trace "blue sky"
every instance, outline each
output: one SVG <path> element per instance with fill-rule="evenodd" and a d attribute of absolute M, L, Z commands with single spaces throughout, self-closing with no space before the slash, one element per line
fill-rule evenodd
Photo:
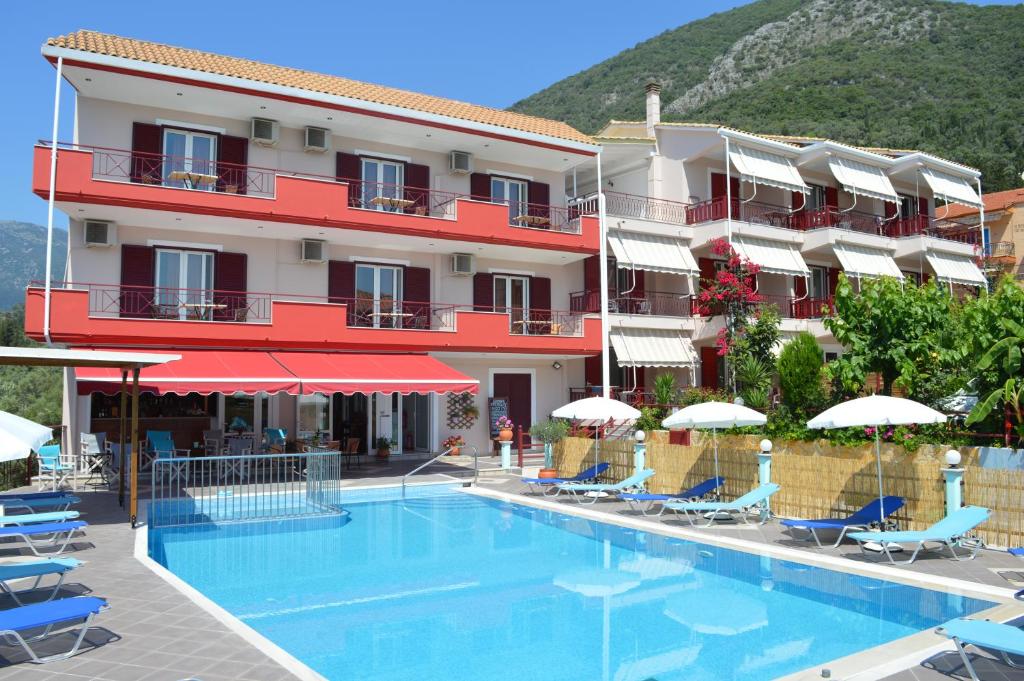
<path fill-rule="evenodd" d="M 635 4 L 612 1 L 517 0 L 510 3 L 451 0 L 429 3 L 398 0 L 371 2 L 304 0 L 292 3 L 192 3 L 169 5 L 164 2 L 91 2 L 56 0 L 46 3 L 17 2 L 5 7 L 0 36 L 0 63 L 4 63 L 7 91 L 18 103 L 0 109 L 0 145 L 8 159 L 0 189 L 0 218 L 45 223 L 45 203 L 30 193 L 30 151 L 33 141 L 51 135 L 54 71 L 38 53 L 46 37 L 85 28 L 335 74 L 498 107 L 503 107 L 657 34 L 710 14 L 746 3 L 742 0 L 646 0 Z M 61 140 L 71 138 L 72 91 L 65 85 L 62 96 Z"/>

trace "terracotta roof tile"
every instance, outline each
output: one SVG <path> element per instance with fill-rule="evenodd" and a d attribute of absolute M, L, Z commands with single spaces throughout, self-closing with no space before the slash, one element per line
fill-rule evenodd
<path fill-rule="evenodd" d="M 983 194 L 983 201 L 985 212 L 994 212 L 1006 209 L 1017 204 L 1024 203 L 1024 187 L 998 192 Z M 948 217 L 953 218 L 977 214 L 977 209 L 959 205 L 960 204 L 954 204 L 949 207 Z"/>
<path fill-rule="evenodd" d="M 403 90 L 309 71 L 266 64 L 250 60 L 85 30 L 47 39 L 47 45 L 74 50 L 243 79 L 261 83 L 295 88 L 328 95 L 345 97 L 483 124 L 494 125 L 516 131 L 542 135 L 574 142 L 593 144 L 592 139 L 563 122 Z"/>

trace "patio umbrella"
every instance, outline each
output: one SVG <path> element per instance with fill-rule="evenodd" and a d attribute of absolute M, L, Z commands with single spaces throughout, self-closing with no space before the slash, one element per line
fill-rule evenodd
<path fill-rule="evenodd" d="M 711 401 L 688 406 L 670 415 L 662 421 L 662 426 L 668 430 L 674 427 L 693 428 L 711 428 L 713 432 L 713 437 L 715 477 L 719 478 L 719 469 L 717 435 L 717 429 L 765 424 L 768 418 L 761 413 L 741 405 L 732 403 Z"/>
<path fill-rule="evenodd" d="M 602 425 L 610 421 L 634 421 L 641 416 L 640 411 L 621 401 L 603 397 L 592 397 L 574 401 L 552 411 L 552 417 L 569 419 L 595 425 Z M 600 441 L 598 437 L 595 441 L 595 464 L 599 463 L 599 455 Z"/>
<path fill-rule="evenodd" d="M 907 399 L 876 395 L 851 400 L 832 407 L 807 422 L 807 427 L 811 429 L 831 429 L 851 427 L 874 427 L 879 499 L 884 498 L 880 446 L 879 426 L 944 423 L 947 419 L 945 415 L 920 403 Z M 881 526 L 885 525 L 885 511 L 879 504 Z"/>
<path fill-rule="evenodd" d="M 37 451 L 40 447 L 53 438 L 53 431 L 50 427 L 38 424 L 29 420 L 0 410 L 0 462 L 4 462 L 27 458 L 32 451 Z"/>

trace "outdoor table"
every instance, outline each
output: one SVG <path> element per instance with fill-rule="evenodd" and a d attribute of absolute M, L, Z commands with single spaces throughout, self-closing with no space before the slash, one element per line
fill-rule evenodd
<path fill-rule="evenodd" d="M 542 226 L 550 226 L 551 222 L 550 218 L 537 215 L 520 215 L 515 218 L 515 222 L 524 224 L 535 227 Z"/>
<path fill-rule="evenodd" d="M 205 319 L 207 311 L 219 310 L 227 308 L 226 304 L 220 303 L 189 303 L 179 303 L 179 308 L 184 309 L 188 318 L 193 319 Z M 194 317 L 192 313 L 196 313 Z"/>
<path fill-rule="evenodd" d="M 393 197 L 378 196 L 371 199 L 370 203 L 375 205 L 393 208 L 405 209 L 415 204 L 415 200 L 404 199 Z"/>
<path fill-rule="evenodd" d="M 175 181 L 181 181 L 190 189 L 198 188 L 203 185 L 214 185 L 219 179 L 217 175 L 181 170 L 176 170 L 168 173 L 168 179 Z"/>

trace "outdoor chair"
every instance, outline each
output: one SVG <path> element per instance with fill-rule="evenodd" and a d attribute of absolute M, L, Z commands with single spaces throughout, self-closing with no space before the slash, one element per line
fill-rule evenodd
<path fill-rule="evenodd" d="M 238 482 L 247 477 L 249 470 L 248 462 L 245 457 L 251 457 L 253 452 L 253 438 L 249 437 L 229 438 L 226 453 L 230 458 L 222 459 L 221 464 L 220 477 L 224 480 L 230 479 Z"/>
<path fill-rule="evenodd" d="M 37 497 L 31 494 L 21 495 L 0 495 L 0 513 L 9 515 L 12 510 L 28 513 L 34 513 L 42 509 L 48 509 L 52 511 L 66 511 L 73 505 L 80 502 L 80 498 L 71 494 L 63 492 L 55 493 L 41 493 L 47 496 Z"/>
<path fill-rule="evenodd" d="M 705 527 L 709 526 L 718 520 L 720 514 L 724 514 L 733 520 L 738 515 L 746 524 L 750 524 L 748 516 L 756 513 L 759 518 L 759 523 L 764 525 L 770 514 L 767 505 L 768 498 L 779 491 L 780 485 L 773 482 L 760 486 L 731 502 L 710 502 L 706 501 L 688 502 L 665 502 L 666 510 L 671 510 L 683 514 L 692 526 L 696 526 L 695 518 L 703 514 L 709 514 Z"/>
<path fill-rule="evenodd" d="M 862 553 L 866 553 L 865 544 L 871 542 L 879 544 L 884 554 L 892 564 L 908 564 L 913 562 L 928 543 L 937 544 L 939 549 L 947 547 L 955 560 L 969 560 L 975 558 L 984 543 L 979 539 L 969 539 L 965 536 L 986 521 L 991 513 L 990 509 L 974 506 L 966 506 L 951 513 L 941 520 L 922 531 L 849 532 L 848 537 L 857 541 Z M 890 546 L 904 544 L 917 544 L 911 557 L 904 561 L 896 561 L 891 554 Z M 970 555 L 964 559 L 956 553 L 955 546 L 970 548 Z"/>
<path fill-rule="evenodd" d="M 49 575 L 58 575 L 58 580 L 52 587 L 52 591 L 45 600 L 50 601 L 57 595 L 68 573 L 82 565 L 82 561 L 70 558 L 42 558 L 30 561 L 4 564 L 0 564 L 0 589 L 9 595 L 19 607 L 23 602 L 20 597 L 26 594 L 40 589 L 43 578 Z M 8 581 L 34 578 L 33 584 L 25 589 L 15 590 L 10 587 Z"/>
<path fill-rule="evenodd" d="M 846 518 L 838 519 L 820 519 L 814 520 L 786 519 L 781 521 L 781 525 L 797 530 L 802 530 L 808 533 L 807 540 L 813 540 L 819 548 L 823 548 L 817 533 L 821 530 L 839 531 L 838 538 L 831 548 L 837 548 L 842 542 L 848 531 L 858 529 L 866 530 L 873 525 L 881 523 L 881 516 L 883 512 L 886 519 L 905 505 L 904 498 L 896 496 L 886 496 L 880 500 L 876 498 Z"/>
<path fill-rule="evenodd" d="M 539 492 L 546 496 L 557 496 L 561 490 L 558 485 L 566 483 L 596 483 L 599 476 L 605 472 L 610 466 L 611 465 L 605 461 L 585 469 L 575 476 L 567 478 L 522 478 L 521 482 L 527 485 L 527 489 L 522 492 Z"/>
<path fill-rule="evenodd" d="M 80 515 L 79 511 L 53 511 L 41 513 L 31 513 L 8 515 L 4 515 L 0 516 L 0 526 L 21 526 L 45 523 L 61 523 L 77 519 Z"/>
<path fill-rule="evenodd" d="M 686 490 L 673 494 L 633 493 L 622 493 L 618 497 L 625 501 L 634 511 L 639 511 L 644 515 L 661 516 L 666 509 L 665 502 L 672 501 L 699 501 L 714 493 L 725 484 L 725 477 L 717 477 L 708 479 Z M 655 504 L 661 504 L 660 510 L 656 513 L 650 513 Z"/>
<path fill-rule="evenodd" d="M 947 622 L 936 629 L 936 633 L 943 635 L 952 640 L 972 680 L 981 681 L 965 649 L 966 644 L 998 652 L 1006 664 L 1015 669 L 1024 668 L 1024 630 L 1011 624 L 993 622 L 989 620 L 974 620 L 960 618 Z M 1013 596 L 1018 600 L 1024 600 L 1024 591 L 1019 591 Z M 1022 660 L 1014 661 L 1009 655 L 1015 655 Z"/>
<path fill-rule="evenodd" d="M 117 489 L 120 483 L 120 474 L 122 463 L 121 447 L 119 443 L 107 441 L 107 450 L 109 454 L 109 461 L 110 471 L 108 481 L 108 487 L 111 489 Z M 125 466 L 125 479 L 127 481 L 131 473 L 131 445 L 126 443 L 124 460 Z"/>
<path fill-rule="evenodd" d="M 21 646 L 29 656 L 32 662 L 40 664 L 69 658 L 77 653 L 95 615 L 109 608 L 107 602 L 97 597 L 78 596 L 73 598 L 30 604 L 0 612 L 0 636 Z M 42 657 L 38 656 L 30 644 L 49 638 L 55 626 L 80 622 L 80 630 L 69 651 Z M 25 633 L 41 628 L 43 632 L 29 636 Z"/>
<path fill-rule="evenodd" d="M 78 458 L 78 471 L 86 475 L 86 485 L 96 475 L 103 477 L 107 468 L 107 456 L 105 447 L 106 441 L 106 433 L 80 433 L 80 446 Z"/>
<path fill-rule="evenodd" d="M 171 484 L 185 480 L 185 470 L 180 459 L 187 460 L 191 450 L 183 449 L 176 449 L 170 439 L 170 435 L 168 432 L 166 436 L 156 435 L 149 440 L 150 453 L 153 457 L 150 462 L 150 467 L 157 466 L 157 473 L 161 479 Z M 160 433 L 164 431 L 150 431 L 147 437 L 155 433 Z"/>
<path fill-rule="evenodd" d="M 18 538 L 25 542 L 26 546 L 37 556 L 44 556 L 42 550 L 46 550 L 45 555 L 58 555 L 66 549 L 75 533 L 83 528 L 87 527 L 87 523 L 78 519 L 65 522 L 44 523 L 21 526 L 15 525 L 0 527 L 0 538 L 9 537 Z"/>
<path fill-rule="evenodd" d="M 361 449 L 361 438 L 351 437 L 346 440 L 345 447 L 342 454 L 346 462 L 346 467 L 350 468 L 354 459 L 357 467 L 361 467 L 361 460 L 362 456 Z"/>
<path fill-rule="evenodd" d="M 38 451 L 39 478 L 40 482 L 39 489 L 50 487 L 54 490 L 67 483 L 74 472 L 74 467 L 64 462 L 59 444 L 41 446 Z"/>
<path fill-rule="evenodd" d="M 615 496 L 623 492 L 627 492 L 631 490 L 641 490 L 645 481 L 654 475 L 655 471 L 651 469 L 645 469 L 632 475 L 617 483 L 603 484 L 560 483 L 558 487 L 560 491 L 569 492 L 578 503 L 595 503 L 601 498 Z"/>

